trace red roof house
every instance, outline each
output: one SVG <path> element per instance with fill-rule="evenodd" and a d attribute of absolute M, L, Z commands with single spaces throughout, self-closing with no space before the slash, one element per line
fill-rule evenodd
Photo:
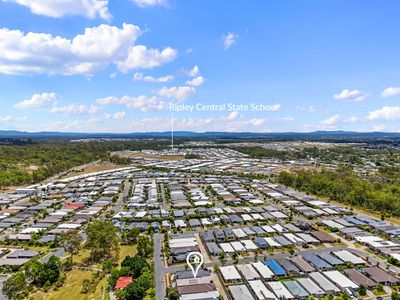
<path fill-rule="evenodd" d="M 127 276 L 125 277 L 119 277 L 117 282 L 115 286 L 115 289 L 122 289 L 126 288 L 129 284 L 133 282 L 133 280 L 132 276 Z"/>

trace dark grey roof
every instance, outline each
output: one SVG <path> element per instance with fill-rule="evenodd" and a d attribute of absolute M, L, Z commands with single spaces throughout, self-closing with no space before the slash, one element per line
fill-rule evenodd
<path fill-rule="evenodd" d="M 331 265 L 320 258 L 317 255 L 313 254 L 305 254 L 304 253 L 303 258 L 316 268 L 320 270 L 323 269 L 331 269 L 332 267 L 332 265 Z"/>
<path fill-rule="evenodd" d="M 281 258 L 283 259 L 277 259 L 276 261 L 289 273 L 299 273 L 300 271 L 298 267 L 296 267 L 296 265 L 289 260 L 285 258 Z"/>
<path fill-rule="evenodd" d="M 179 271 L 175 273 L 175 278 L 178 279 L 185 279 L 194 278 L 193 273 L 192 271 Z M 197 278 L 210 276 L 210 272 L 205 271 L 200 269 L 197 274 Z"/>
<path fill-rule="evenodd" d="M 325 253 L 319 253 L 318 256 L 327 262 L 331 265 L 335 266 L 336 265 L 340 265 L 344 264 L 344 262 L 338 258 L 334 256 L 328 252 L 323 252 Z"/>

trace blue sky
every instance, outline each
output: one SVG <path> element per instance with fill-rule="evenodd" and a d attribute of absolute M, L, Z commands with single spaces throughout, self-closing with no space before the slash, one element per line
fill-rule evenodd
<path fill-rule="evenodd" d="M 127 132 L 170 130 L 172 117 L 171 104 L 184 106 L 189 111 L 173 113 L 175 129 L 198 131 L 243 131 L 266 132 L 332 130 L 379 131 L 400 131 L 400 19 L 398 15 L 400 5 L 399 1 L 343 0 L 264 1 L 166 0 L 0 0 L 0 129 L 35 131 Z M 229 110 L 229 104 L 246 105 L 257 104 L 278 107 L 276 111 Z M 199 104 L 218 105 L 226 103 L 225 109 L 201 111 L 197 109 Z"/>

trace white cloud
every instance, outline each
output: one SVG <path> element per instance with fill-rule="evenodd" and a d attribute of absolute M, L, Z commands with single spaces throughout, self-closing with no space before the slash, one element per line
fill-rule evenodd
<path fill-rule="evenodd" d="M 352 116 L 347 119 L 343 120 L 343 123 L 357 123 L 359 120 L 359 118 L 355 116 Z"/>
<path fill-rule="evenodd" d="M 236 119 L 239 115 L 239 112 L 237 111 L 232 111 L 229 115 L 220 117 L 224 120 L 232 121 Z"/>
<path fill-rule="evenodd" d="M 234 33 L 230 32 L 225 35 L 222 36 L 222 41 L 225 49 L 228 49 L 234 45 L 239 37 L 240 36 Z"/>
<path fill-rule="evenodd" d="M 17 121 L 22 121 L 27 119 L 27 117 L 23 116 L 23 117 L 7 116 L 0 116 L 0 122 L 4 122 Z"/>
<path fill-rule="evenodd" d="M 389 87 L 382 91 L 381 96 L 384 98 L 390 97 L 400 94 L 400 87 Z"/>
<path fill-rule="evenodd" d="M 356 89 L 351 90 L 349 89 L 344 89 L 339 93 L 334 95 L 334 98 L 337 100 L 349 101 L 353 101 L 357 102 L 362 101 L 368 96 L 368 94 Z"/>
<path fill-rule="evenodd" d="M 53 106 L 49 111 L 52 113 L 59 113 L 69 115 L 84 115 L 88 114 L 89 115 L 94 114 L 101 110 L 101 108 L 97 106 L 93 105 L 88 106 L 83 104 L 79 105 L 71 104 L 67 104 L 69 105 L 59 106 L 61 107 Z"/>
<path fill-rule="evenodd" d="M 112 17 L 108 9 L 108 0 L 3 0 L 3 2 L 12 2 L 29 8 L 33 14 L 41 15 L 51 17 L 58 18 L 69 15 L 79 15 L 87 17 L 92 19 L 97 18 L 101 18 L 105 20 L 110 20 Z"/>
<path fill-rule="evenodd" d="M 193 86 L 198 86 L 202 85 L 205 81 L 204 77 L 203 76 L 199 76 L 191 80 L 186 81 L 186 84 Z"/>
<path fill-rule="evenodd" d="M 284 117 L 283 116 L 282 121 L 288 122 L 291 122 L 295 120 L 295 118 L 290 116 L 286 116 L 288 117 Z"/>
<path fill-rule="evenodd" d="M 302 106 L 298 106 L 297 105 L 296 110 L 301 111 L 306 111 L 310 113 L 313 113 L 319 110 L 314 106 L 311 105 L 307 107 Z"/>
<path fill-rule="evenodd" d="M 198 66 L 196 65 L 190 70 L 185 72 L 188 76 L 193 77 L 195 77 L 199 75 L 200 74 L 200 70 Z"/>
<path fill-rule="evenodd" d="M 312 113 L 318 111 L 316 110 L 318 109 L 313 106 L 309 106 L 307 110 L 308 110 L 308 112 Z"/>
<path fill-rule="evenodd" d="M 332 127 L 333 128 L 335 124 L 336 124 L 340 117 L 339 115 L 334 115 L 326 119 L 319 122 L 319 124 L 323 126 L 323 127 L 330 128 Z"/>
<path fill-rule="evenodd" d="M 378 120 L 378 119 L 390 121 L 391 120 L 400 120 L 400 106 L 385 106 L 380 109 L 373 111 L 369 112 L 368 116 L 367 117 L 368 120 Z"/>
<path fill-rule="evenodd" d="M 253 126 L 261 126 L 265 124 L 266 120 L 264 119 L 252 119 L 248 122 Z"/>
<path fill-rule="evenodd" d="M 174 76 L 170 75 L 168 75 L 157 78 L 150 76 L 146 76 L 142 73 L 135 73 L 133 77 L 134 80 L 137 81 L 142 81 L 154 83 L 165 83 L 170 82 L 174 80 Z"/>
<path fill-rule="evenodd" d="M 136 97 L 128 96 L 124 96 L 120 98 L 112 96 L 104 98 L 97 99 L 97 103 L 104 105 L 110 104 L 119 105 L 125 105 L 129 108 L 133 108 L 141 110 L 141 111 L 162 110 L 167 108 L 167 103 L 161 100 L 154 96 L 152 97 L 148 97 L 143 95 Z"/>
<path fill-rule="evenodd" d="M 137 46 L 132 46 L 128 51 L 128 56 L 122 60 L 117 63 L 118 68 L 123 72 L 126 72 L 132 69 L 143 68 L 152 68 L 160 66 L 171 61 L 175 59 L 177 55 L 177 50 L 167 47 L 161 51 L 158 49 L 147 49 L 147 47 L 143 45 L 139 45 Z"/>
<path fill-rule="evenodd" d="M 146 7 L 151 6 L 151 7 L 155 6 L 159 6 L 160 5 L 164 6 L 168 4 L 168 1 L 166 0 L 131 0 L 133 3 L 140 7 Z"/>
<path fill-rule="evenodd" d="M 43 92 L 45 93 L 38 94 L 34 94 L 30 99 L 26 99 L 14 105 L 15 108 L 20 109 L 36 109 L 45 108 L 51 106 L 53 106 L 59 98 L 58 94 Z"/>
<path fill-rule="evenodd" d="M 181 101 L 186 100 L 188 97 L 196 92 L 196 89 L 193 87 L 185 86 L 182 86 L 178 87 L 169 87 L 171 88 L 164 87 L 157 91 L 158 95 L 159 95 L 168 99 L 175 99 Z"/>
<path fill-rule="evenodd" d="M 385 129 L 385 125 L 383 124 L 377 124 L 379 125 L 375 125 L 372 127 L 372 131 L 379 132 L 379 131 L 383 131 Z"/>
<path fill-rule="evenodd" d="M 121 120 L 125 118 L 126 114 L 126 112 L 124 111 L 120 112 L 117 112 L 113 114 L 105 114 L 105 118 L 108 119 Z"/>
<path fill-rule="evenodd" d="M 143 33 L 138 26 L 123 23 L 122 28 L 103 24 L 97 27 L 86 28 L 84 33 L 76 36 L 71 39 L 44 33 L 23 32 L 19 30 L 0 29 L 0 69 L 0 73 L 7 74 L 61 74 L 65 75 L 78 74 L 92 75 L 97 70 L 102 69 L 111 64 L 117 65 L 119 69 L 125 72 L 133 68 L 149 68 L 159 66 L 176 58 L 176 50 L 168 47 L 161 51 L 157 49 L 148 49 L 144 46 L 134 46 L 135 41 Z"/>

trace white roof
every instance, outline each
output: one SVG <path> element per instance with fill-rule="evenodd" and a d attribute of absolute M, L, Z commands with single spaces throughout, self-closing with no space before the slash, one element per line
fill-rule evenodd
<path fill-rule="evenodd" d="M 273 227 L 272 228 L 276 230 L 278 232 L 283 232 L 284 230 L 284 228 L 279 224 L 275 224 L 271 226 Z"/>
<path fill-rule="evenodd" d="M 241 265 L 236 265 L 236 268 L 242 273 L 243 277 L 247 280 L 259 279 L 260 277 L 260 276 L 251 264 L 239 264 Z"/>
<path fill-rule="evenodd" d="M 289 299 L 293 299 L 294 298 L 292 295 L 282 283 L 278 281 L 275 281 L 271 282 L 267 282 L 267 283 L 271 288 L 276 296 L 279 298 Z"/>
<path fill-rule="evenodd" d="M 45 228 L 27 228 L 22 230 L 18 233 L 23 234 L 38 233 L 43 230 L 45 230 Z"/>
<path fill-rule="evenodd" d="M 234 251 L 240 251 L 238 252 L 246 251 L 246 249 L 243 245 L 243 244 L 237 241 L 233 242 L 231 242 L 232 247 L 236 250 Z"/>
<path fill-rule="evenodd" d="M 210 299 L 217 299 L 219 296 L 219 292 L 217 291 L 211 291 L 207 292 L 191 294 L 187 294 L 180 296 L 180 300 L 185 300 Z"/>
<path fill-rule="evenodd" d="M 258 299 L 262 300 L 267 299 L 277 299 L 274 294 L 270 291 L 268 289 L 263 283 L 261 280 L 255 280 L 253 281 L 248 281 L 249 285 L 256 295 Z"/>
<path fill-rule="evenodd" d="M 170 248 L 175 248 L 188 247 L 197 246 L 198 244 L 196 239 L 194 238 L 176 238 L 170 240 L 169 243 Z"/>
<path fill-rule="evenodd" d="M 358 236 L 354 237 L 358 242 L 365 243 L 369 245 L 374 248 L 379 248 L 394 247 L 399 246 L 398 244 L 391 241 L 385 240 L 377 236 L 369 235 L 371 236 Z"/>
<path fill-rule="evenodd" d="M 248 201 L 253 204 L 263 204 L 264 202 L 262 200 L 258 199 L 255 199 Z"/>
<path fill-rule="evenodd" d="M 231 292 L 232 295 L 234 300 L 254 300 L 254 298 L 249 290 L 246 285 L 232 285 L 228 287 Z"/>
<path fill-rule="evenodd" d="M 354 264 L 364 264 L 365 262 L 363 259 L 346 250 L 339 250 L 341 251 L 333 252 L 333 254 L 342 260 L 346 262 L 350 262 Z"/>
<path fill-rule="evenodd" d="M 274 230 L 271 226 L 267 225 L 263 225 L 265 226 L 262 226 L 262 229 L 268 233 L 274 233 L 276 232 L 275 229 Z"/>
<path fill-rule="evenodd" d="M 60 211 L 56 211 L 50 214 L 50 216 L 64 216 L 68 215 L 68 212 L 59 210 Z"/>
<path fill-rule="evenodd" d="M 279 211 L 273 211 L 275 212 L 270 212 L 270 214 L 274 217 L 279 219 L 283 218 L 287 218 L 287 215 Z"/>
<path fill-rule="evenodd" d="M 324 201 L 316 200 L 312 201 L 307 202 L 311 205 L 320 207 L 323 206 L 330 205 Z"/>
<path fill-rule="evenodd" d="M 57 226 L 57 228 L 62 229 L 76 229 L 81 227 L 83 225 L 79 224 L 74 224 L 62 223 L 64 224 L 59 224 L 61 225 Z"/>
<path fill-rule="evenodd" d="M 212 225 L 212 224 L 208 218 L 201 218 L 201 220 L 200 220 L 203 226 L 204 225 Z"/>
<path fill-rule="evenodd" d="M 178 220 L 174 220 L 174 223 L 175 227 L 185 227 L 187 226 L 185 222 L 183 220 L 179 219 Z"/>
<path fill-rule="evenodd" d="M 214 208 L 214 211 L 218 214 L 223 214 L 224 213 L 222 209 L 220 208 Z"/>
<path fill-rule="evenodd" d="M 256 213 L 250 215 L 256 220 L 264 220 L 264 219 L 260 214 Z"/>
<path fill-rule="evenodd" d="M 145 211 L 142 211 L 138 212 L 135 216 L 135 218 L 142 218 L 148 213 Z"/>
<path fill-rule="evenodd" d="M 224 280 L 227 281 L 236 280 L 240 280 L 241 278 L 240 274 L 239 273 L 234 266 L 223 266 L 219 268 L 219 269 Z"/>
<path fill-rule="evenodd" d="M 358 287 L 358 285 L 356 284 L 347 277 L 338 271 L 334 270 L 336 271 L 327 271 L 322 273 L 327 277 L 333 282 L 334 282 L 340 286 L 342 288 L 350 288 L 357 289 Z"/>
<path fill-rule="evenodd" d="M 330 281 L 324 276 L 321 273 L 317 272 L 308 273 L 310 274 L 308 275 L 316 282 L 317 282 L 320 287 L 325 291 L 329 293 L 330 292 L 340 292 L 340 289 L 337 287 Z"/>
<path fill-rule="evenodd" d="M 259 274 L 265 279 L 273 278 L 274 274 L 266 265 L 261 262 L 256 262 L 251 265 L 259 272 Z"/>
<path fill-rule="evenodd" d="M 248 236 L 247 235 L 242 229 L 238 228 L 234 228 L 233 230 L 232 228 L 233 233 L 239 238 L 243 238 Z"/>
<path fill-rule="evenodd" d="M 331 220 L 323 220 L 322 223 L 327 226 L 331 228 L 336 228 L 340 229 L 344 228 L 344 226 L 338 223 Z"/>
<path fill-rule="evenodd" d="M 244 221 L 253 221 L 253 218 L 248 214 L 242 214 L 241 216 Z"/>
<path fill-rule="evenodd" d="M 324 295 L 325 293 L 315 282 L 308 278 L 300 278 L 296 280 L 311 294 L 314 295 Z"/>
<path fill-rule="evenodd" d="M 244 246 L 246 249 L 247 250 L 253 250 L 258 249 L 257 245 L 251 240 L 243 240 L 241 241 Z"/>
<path fill-rule="evenodd" d="M 270 237 L 266 237 L 264 238 L 267 243 L 271 246 L 276 247 L 281 247 L 281 244 L 274 240 L 274 239 Z"/>
<path fill-rule="evenodd" d="M 285 233 L 284 236 L 292 242 L 295 243 L 304 243 L 304 240 L 297 236 L 291 233 Z"/>
<path fill-rule="evenodd" d="M 221 243 L 220 246 L 225 253 L 234 253 L 235 251 L 231 245 L 230 243 Z"/>

